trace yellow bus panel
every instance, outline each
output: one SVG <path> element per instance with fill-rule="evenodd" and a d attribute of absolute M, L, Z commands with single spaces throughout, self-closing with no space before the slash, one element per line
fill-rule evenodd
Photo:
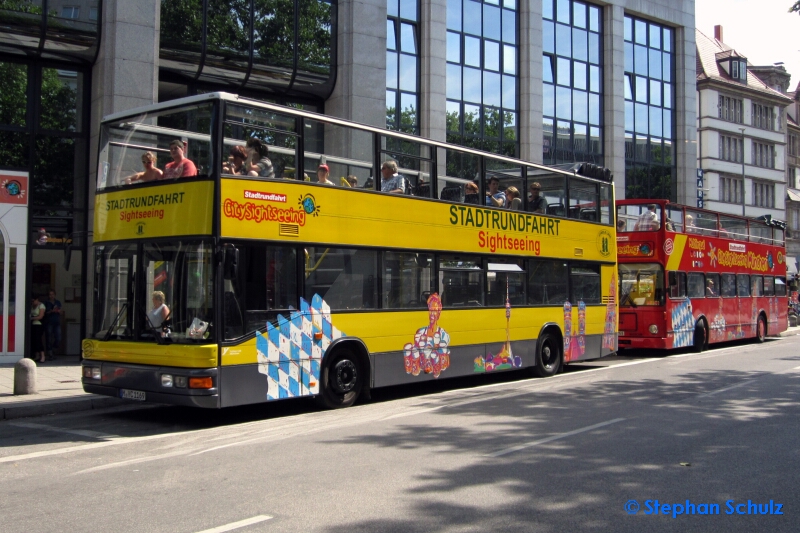
<path fill-rule="evenodd" d="M 95 201 L 94 234 L 94 242 L 190 235 L 210 235 L 212 228 L 214 183 L 210 181 L 195 181 L 183 182 L 179 181 L 144 189 L 131 189 L 97 194 Z"/>
<path fill-rule="evenodd" d="M 425 200 L 411 201 L 405 196 L 288 181 L 260 181 L 223 179 L 221 183 L 221 233 L 223 237 L 320 243 L 334 243 L 340 246 L 364 246 L 450 252 L 555 257 L 593 261 L 616 261 L 616 248 L 612 227 L 596 224 L 529 213 L 465 204 L 454 204 Z"/>
<path fill-rule="evenodd" d="M 216 344 L 200 345 L 163 344 L 136 342 L 105 342 L 89 339 L 85 339 L 82 344 L 83 359 L 147 365 L 192 368 L 211 368 L 218 366 L 218 348 Z"/>

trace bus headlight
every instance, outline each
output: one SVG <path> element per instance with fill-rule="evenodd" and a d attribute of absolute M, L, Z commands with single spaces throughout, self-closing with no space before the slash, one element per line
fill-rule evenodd
<path fill-rule="evenodd" d="M 657 334 L 658 334 L 658 326 L 654 324 L 651 324 L 649 327 L 649 332 L 654 335 Z"/>
<path fill-rule="evenodd" d="M 173 385 L 173 376 L 170 374 L 162 374 L 161 377 L 161 383 L 162 387 L 172 387 Z"/>
<path fill-rule="evenodd" d="M 101 380 L 101 370 L 99 367 L 83 366 L 83 377 L 88 379 Z"/>

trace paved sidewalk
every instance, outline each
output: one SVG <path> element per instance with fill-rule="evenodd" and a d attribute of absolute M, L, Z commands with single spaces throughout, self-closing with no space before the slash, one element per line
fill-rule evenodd
<path fill-rule="evenodd" d="M 39 416 L 50 414 L 97 409 L 125 405 L 136 405 L 136 403 L 115 398 L 87 393 L 83 391 L 80 381 L 81 377 L 80 360 L 76 357 L 61 357 L 54 361 L 50 361 L 37 365 L 37 381 L 39 393 L 35 395 L 13 396 L 13 386 L 14 364 L 0 364 L 0 420 L 16 418 Z M 800 325 L 781 333 L 781 337 L 800 335 Z"/>
<path fill-rule="evenodd" d="M 82 390 L 80 361 L 78 357 L 58 357 L 56 361 L 49 361 L 43 364 L 37 363 L 37 382 L 38 394 L 13 396 L 14 364 L 0 364 L 0 420 L 102 408 L 131 403 L 119 399 L 87 393 Z"/>

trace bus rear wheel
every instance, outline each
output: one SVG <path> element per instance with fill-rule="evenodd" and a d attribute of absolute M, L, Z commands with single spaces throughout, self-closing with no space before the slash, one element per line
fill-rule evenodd
<path fill-rule="evenodd" d="M 762 315 L 758 317 L 757 330 L 757 334 L 756 339 L 758 343 L 763 343 L 766 341 L 767 333 L 767 326 L 765 317 Z"/>
<path fill-rule="evenodd" d="M 358 359 L 351 351 L 343 349 L 337 351 L 323 366 L 320 378 L 320 394 L 316 397 L 318 405 L 330 409 L 342 408 L 352 406 L 360 394 L 363 384 L 363 373 Z"/>
<path fill-rule="evenodd" d="M 550 377 L 556 374 L 559 370 L 562 364 L 562 355 L 561 344 L 556 336 L 549 332 L 545 332 L 539 339 L 537 344 L 538 348 L 535 361 L 534 369 L 534 374 L 539 377 Z"/>

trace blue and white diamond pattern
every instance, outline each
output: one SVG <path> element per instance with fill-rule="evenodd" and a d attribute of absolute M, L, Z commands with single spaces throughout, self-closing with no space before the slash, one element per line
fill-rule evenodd
<path fill-rule="evenodd" d="M 688 299 L 675 306 L 671 312 L 671 316 L 673 335 L 673 347 L 675 348 L 691 346 L 694 341 L 694 321 L 692 313 L 691 303 Z"/>
<path fill-rule="evenodd" d="M 257 357 L 259 364 L 258 371 L 268 377 L 267 399 L 272 400 L 293 397 L 315 395 L 319 393 L 320 366 L 322 355 L 332 341 L 344 336 L 331 322 L 330 308 L 319 295 L 314 294 L 310 306 L 306 300 L 301 298 L 299 311 L 292 311 L 289 319 L 279 314 L 277 318 L 277 327 L 267 322 L 267 332 L 256 336 Z M 314 333 L 322 332 L 322 339 L 314 341 Z"/>

